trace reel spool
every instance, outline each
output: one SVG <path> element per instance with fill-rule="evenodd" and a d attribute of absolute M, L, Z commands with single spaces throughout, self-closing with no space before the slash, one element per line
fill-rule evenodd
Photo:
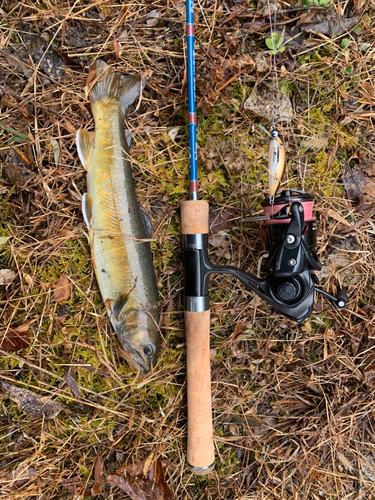
<path fill-rule="evenodd" d="M 310 251 L 315 252 L 317 241 L 317 227 L 316 220 L 313 213 L 313 208 L 314 200 L 312 196 L 306 192 L 294 190 L 287 190 L 279 193 L 271 205 L 270 198 L 266 198 L 262 204 L 265 215 L 270 218 L 265 220 L 266 226 L 264 233 L 266 241 L 267 249 L 271 250 L 273 246 L 277 243 L 286 225 L 290 223 L 290 218 L 283 218 L 278 214 L 283 208 L 288 206 L 295 202 L 299 202 L 303 206 L 304 212 L 304 220 L 306 227 L 302 237 L 307 247 Z"/>

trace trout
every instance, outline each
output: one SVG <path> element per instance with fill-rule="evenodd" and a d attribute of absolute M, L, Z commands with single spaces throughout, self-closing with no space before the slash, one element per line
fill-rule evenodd
<path fill-rule="evenodd" d="M 158 307 L 159 297 L 150 246 L 151 230 L 137 200 L 128 153 L 130 148 L 131 138 L 130 132 L 124 129 L 124 121 L 128 108 L 140 94 L 145 83 L 141 75 L 132 75 L 122 76 L 111 69 L 106 63 L 98 60 L 91 65 L 87 81 L 90 94 L 91 108 L 95 123 L 95 133 L 82 129 L 78 130 L 76 140 L 79 157 L 87 173 L 87 191 L 82 198 L 82 211 L 88 230 L 93 265 L 101 294 L 113 327 L 123 348 L 127 353 L 126 358 L 133 367 L 139 367 L 142 372 L 150 370 L 156 363 L 159 346 L 159 325 L 160 313 Z"/>

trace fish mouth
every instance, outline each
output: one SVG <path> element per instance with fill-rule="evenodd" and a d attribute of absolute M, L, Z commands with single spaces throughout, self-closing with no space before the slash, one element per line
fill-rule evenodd
<path fill-rule="evenodd" d="M 151 368 L 155 364 L 155 359 L 150 360 L 145 357 L 140 351 L 125 341 L 126 342 L 120 342 L 123 348 L 127 355 L 126 358 L 128 362 L 134 370 L 139 370 L 143 373 L 150 372 Z M 151 365 L 152 362 L 152 366 Z"/>

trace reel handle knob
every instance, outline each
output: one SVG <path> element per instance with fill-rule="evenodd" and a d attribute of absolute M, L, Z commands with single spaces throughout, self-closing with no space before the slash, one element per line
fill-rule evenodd
<path fill-rule="evenodd" d="M 339 290 L 336 297 L 336 304 L 339 309 L 340 307 L 340 309 L 345 307 L 348 301 L 347 289 L 345 288 L 341 288 L 343 289 L 339 289 Z"/>

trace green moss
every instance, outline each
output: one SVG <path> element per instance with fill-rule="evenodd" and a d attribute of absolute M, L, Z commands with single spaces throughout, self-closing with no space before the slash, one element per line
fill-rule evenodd
<path fill-rule="evenodd" d="M 336 189 L 340 189 L 340 187 L 333 182 L 337 177 L 340 171 L 340 166 L 338 161 L 336 159 L 329 167 L 328 162 L 328 154 L 324 151 L 322 151 L 313 157 L 312 170 L 315 173 L 306 178 L 306 185 L 307 189 L 319 192 L 324 197 L 331 197 L 334 193 Z"/>

